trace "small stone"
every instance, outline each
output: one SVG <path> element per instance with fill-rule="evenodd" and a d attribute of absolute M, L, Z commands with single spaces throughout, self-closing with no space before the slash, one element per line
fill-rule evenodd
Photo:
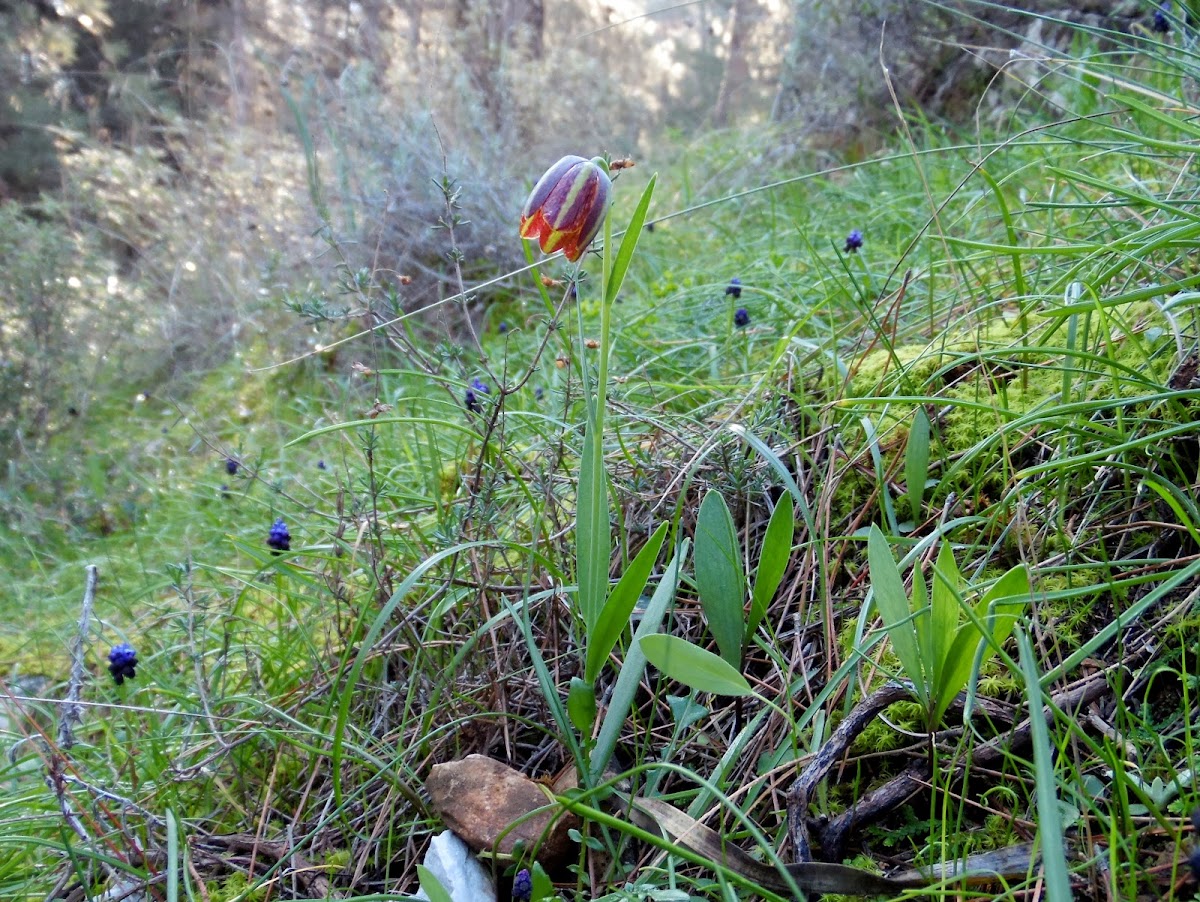
<path fill-rule="evenodd" d="M 426 782 L 432 808 L 447 826 L 475 851 L 493 850 L 510 855 L 520 840 L 548 870 L 565 863 L 578 852 L 568 833 L 579 826 L 579 818 L 555 805 L 552 791 L 502 763 L 481 755 L 471 755 L 464 759 L 434 766 Z"/>

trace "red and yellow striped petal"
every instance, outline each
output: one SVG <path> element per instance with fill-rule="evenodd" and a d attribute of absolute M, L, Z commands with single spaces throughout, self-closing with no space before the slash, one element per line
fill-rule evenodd
<path fill-rule="evenodd" d="M 529 240 L 537 240 L 543 253 L 549 254 L 561 249 L 569 261 L 576 262 L 592 243 L 606 214 L 611 190 L 611 180 L 600 163 L 571 155 L 562 158 L 541 177 L 526 202 L 521 214 L 520 236 Z"/>

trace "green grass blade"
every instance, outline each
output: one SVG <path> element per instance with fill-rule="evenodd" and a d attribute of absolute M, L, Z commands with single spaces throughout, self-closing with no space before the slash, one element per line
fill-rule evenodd
<path fill-rule="evenodd" d="M 879 489 L 878 494 L 880 507 L 886 523 L 893 534 L 899 534 L 899 526 L 890 492 L 887 487 L 886 471 L 875 425 L 869 417 L 860 417 L 860 424 L 863 428 L 865 440 L 872 460 Z"/>
<path fill-rule="evenodd" d="M 752 691 L 745 678 L 724 659 L 679 637 L 663 634 L 654 634 L 642 638 L 638 641 L 647 659 L 666 676 L 694 689 L 720 695 L 737 696 L 751 695 Z"/>
<path fill-rule="evenodd" d="M 766 614 L 767 608 L 782 580 L 791 557 L 795 526 L 794 503 L 791 495 L 784 493 L 779 499 L 768 523 L 751 594 L 751 605 L 743 642 L 748 642 Z"/>
<path fill-rule="evenodd" d="M 735 669 L 740 668 L 745 630 L 746 584 L 739 541 L 731 514 L 721 494 L 715 490 L 708 490 L 701 504 L 697 520 L 695 540 L 695 575 L 701 605 L 722 657 Z"/>
<path fill-rule="evenodd" d="M 1032 643 L 1021 629 L 1016 633 L 1021 667 L 1025 683 L 1030 716 L 1031 738 L 1033 748 L 1039 842 L 1041 847 L 1045 881 L 1046 899 L 1050 902 L 1070 902 L 1072 895 L 1066 859 L 1058 791 L 1048 727 L 1043 715 L 1043 696 Z"/>
<path fill-rule="evenodd" d="M 885 538 L 877 525 L 873 524 L 868 541 L 868 555 L 871 584 L 875 605 L 882 618 L 901 666 L 914 685 L 914 690 L 923 706 L 929 708 L 929 696 L 926 667 L 919 648 L 916 628 L 901 575 Z"/>
<path fill-rule="evenodd" d="M 675 596 L 680 572 L 688 556 L 689 544 L 685 538 L 678 552 L 665 569 L 638 626 L 620 671 L 604 716 L 591 757 L 590 768 L 593 780 L 598 779 L 607 766 L 616 747 L 622 728 L 635 699 L 645 668 L 646 658 L 640 644 L 640 639 L 657 633 Z"/>
<path fill-rule="evenodd" d="M 607 280 L 605 296 L 605 305 L 611 304 L 618 294 L 641 237 L 657 178 L 656 173 L 650 179 L 645 188 L 623 236 L 622 241 Z"/>
<path fill-rule="evenodd" d="M 999 183 L 984 167 L 980 167 L 979 174 L 992 190 L 1004 224 L 1008 242 L 1015 249 L 1009 258 L 1012 266 L 1014 286 L 1019 298 L 1024 299 L 1028 293 L 1028 288 L 1024 278 L 1020 254 L 1015 251 L 1019 244 L 1018 234 L 1009 207 Z"/>
<path fill-rule="evenodd" d="M 816 524 L 805 493 L 797 484 L 787 465 L 763 439 L 748 430 L 741 424 L 729 424 L 729 431 L 748 444 L 758 452 L 772 469 L 784 487 L 792 497 L 799 510 L 800 516 L 809 535 L 817 535 Z"/>
<path fill-rule="evenodd" d="M 1117 104 L 1126 106 L 1159 123 L 1175 131 L 1183 132 L 1188 137 L 1194 139 L 1200 138 L 1200 125 L 1189 119 L 1173 116 L 1151 106 L 1140 99 L 1125 93 L 1113 95 L 1110 99 Z M 1186 145 L 1193 153 L 1195 148 L 1190 144 Z M 1136 140 L 1144 140 L 1145 136 L 1138 135 Z"/>
<path fill-rule="evenodd" d="M 669 523 L 663 522 L 630 564 L 611 593 L 593 629 L 589 632 L 584 680 L 590 684 L 594 683 L 605 661 L 629 623 L 629 618 L 643 590 L 666 536 Z"/>

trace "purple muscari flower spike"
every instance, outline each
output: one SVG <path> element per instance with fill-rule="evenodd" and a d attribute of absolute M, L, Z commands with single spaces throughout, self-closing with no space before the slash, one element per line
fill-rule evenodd
<path fill-rule="evenodd" d="M 1171 31 L 1170 21 L 1168 17 L 1171 11 L 1172 3 L 1168 2 L 1163 2 L 1153 15 L 1152 26 L 1153 31 L 1163 34 L 1167 34 Z"/>
<path fill-rule="evenodd" d="M 136 676 L 137 654 L 134 648 L 127 643 L 120 643 L 112 648 L 108 656 L 109 662 L 108 669 L 116 685 L 122 685 L 125 679 L 132 679 Z"/>
<path fill-rule="evenodd" d="M 863 235 L 861 231 L 857 229 L 853 229 L 848 235 L 845 241 L 844 253 L 856 253 L 863 245 Z"/>
<path fill-rule="evenodd" d="M 733 277 L 725 290 L 725 295 L 727 296 L 732 295 L 735 300 L 740 298 L 742 290 L 741 281 L 739 277 Z"/>
<path fill-rule="evenodd" d="M 533 886 L 531 872 L 527 869 L 521 869 L 515 876 L 513 881 L 512 894 L 513 902 L 529 902 L 532 896 Z"/>
<path fill-rule="evenodd" d="M 290 534 L 284 519 L 281 517 L 275 520 L 270 529 L 267 541 L 268 546 L 273 549 L 273 553 L 277 554 L 286 551 L 290 550 Z"/>
<path fill-rule="evenodd" d="M 750 316 L 747 309 L 743 307 L 739 307 L 735 312 L 734 317 L 734 325 L 738 328 L 743 328 L 749 325 L 750 321 Z"/>
<path fill-rule="evenodd" d="M 479 396 L 490 394 L 490 388 L 488 384 L 476 376 L 472 381 L 469 388 L 465 390 L 464 399 L 464 403 L 467 410 L 474 413 L 482 413 L 482 406 Z"/>

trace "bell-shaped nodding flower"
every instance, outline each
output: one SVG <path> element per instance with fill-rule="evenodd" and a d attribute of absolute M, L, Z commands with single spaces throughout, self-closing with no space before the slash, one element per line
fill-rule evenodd
<path fill-rule="evenodd" d="M 537 240 L 543 253 L 550 254 L 561 249 L 568 260 L 575 263 L 594 241 L 607 213 L 611 191 L 611 182 L 605 162 L 599 158 L 588 160 L 578 156 L 570 155 L 562 158 L 539 179 L 522 210 L 520 222 L 520 237 L 529 240 Z"/>

